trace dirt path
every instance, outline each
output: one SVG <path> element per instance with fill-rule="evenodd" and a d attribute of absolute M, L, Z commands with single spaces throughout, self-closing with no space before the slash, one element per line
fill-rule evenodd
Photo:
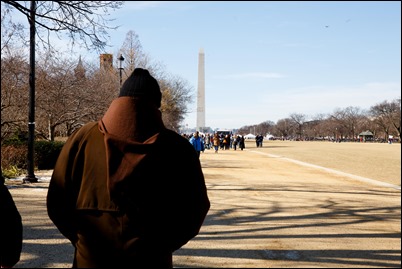
<path fill-rule="evenodd" d="M 244 151 L 221 151 L 217 154 L 207 150 L 200 156 L 211 202 L 211 208 L 199 235 L 174 254 L 174 267 L 229 267 L 233 268 L 304 267 L 358 268 L 401 267 L 401 190 L 360 181 L 348 176 L 337 174 L 287 161 L 283 158 L 260 154 L 254 151 L 273 154 L 273 144 L 267 144 L 266 148 L 260 149 L 249 147 Z M 22 258 L 16 268 L 30 268 L 71 267 L 72 247 L 59 233 L 47 217 L 45 206 L 47 182 L 33 184 L 16 184 L 12 186 L 11 191 L 24 220 L 24 242 Z"/>

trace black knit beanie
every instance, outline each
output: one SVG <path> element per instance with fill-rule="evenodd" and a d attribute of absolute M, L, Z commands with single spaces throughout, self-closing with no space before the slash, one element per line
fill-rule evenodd
<path fill-rule="evenodd" d="M 132 73 L 127 79 L 121 87 L 119 97 L 124 96 L 129 96 L 133 97 L 138 96 L 142 96 L 147 97 L 156 104 L 158 108 L 161 106 L 161 100 L 162 96 L 159 85 L 155 78 L 151 76 L 148 70 L 140 68 L 136 68 Z"/>

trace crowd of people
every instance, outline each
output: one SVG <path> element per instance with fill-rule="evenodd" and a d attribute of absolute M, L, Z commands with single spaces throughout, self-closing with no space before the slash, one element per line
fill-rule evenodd
<path fill-rule="evenodd" d="M 206 148 L 207 150 L 214 149 L 216 154 L 220 150 L 227 150 L 231 149 L 235 150 L 239 149 L 241 150 L 245 149 L 245 136 L 238 134 L 225 134 L 217 132 L 213 134 L 209 133 L 203 134 L 198 131 L 191 134 L 182 134 L 182 136 L 189 140 L 189 141 L 193 146 L 197 152 L 199 157 L 201 152 L 204 152 Z M 257 135 L 255 139 L 256 143 L 256 147 L 263 147 L 263 139 L 264 139 L 262 135 Z"/>

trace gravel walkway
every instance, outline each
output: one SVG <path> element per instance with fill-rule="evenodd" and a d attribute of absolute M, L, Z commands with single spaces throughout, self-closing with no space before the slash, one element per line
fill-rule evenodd
<path fill-rule="evenodd" d="M 353 268 L 378 268 L 401 267 L 401 194 L 400 189 L 363 182 L 352 177 L 298 164 L 277 156 L 256 153 L 256 149 L 242 151 L 220 151 L 217 155 L 211 150 L 200 155 L 211 202 L 211 208 L 199 235 L 182 248 L 174 253 L 174 267 L 239 268 L 267 268 L 271 267 L 298 268 L 302 267 Z M 40 183 L 22 184 L 20 179 L 7 182 L 23 218 L 24 230 L 23 254 L 16 268 L 62 268 L 71 267 L 73 248 L 69 243 L 58 231 L 47 216 L 45 205 L 48 182 L 52 171 L 41 171 L 36 173 Z"/>

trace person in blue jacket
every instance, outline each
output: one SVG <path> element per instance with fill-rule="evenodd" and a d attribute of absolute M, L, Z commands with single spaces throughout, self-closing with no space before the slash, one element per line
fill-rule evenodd
<path fill-rule="evenodd" d="M 192 144 L 198 155 L 199 158 L 200 156 L 200 152 L 203 151 L 204 151 L 204 143 L 203 139 L 199 136 L 199 132 L 197 131 L 196 131 L 193 136 L 189 140 L 191 144 Z"/>

